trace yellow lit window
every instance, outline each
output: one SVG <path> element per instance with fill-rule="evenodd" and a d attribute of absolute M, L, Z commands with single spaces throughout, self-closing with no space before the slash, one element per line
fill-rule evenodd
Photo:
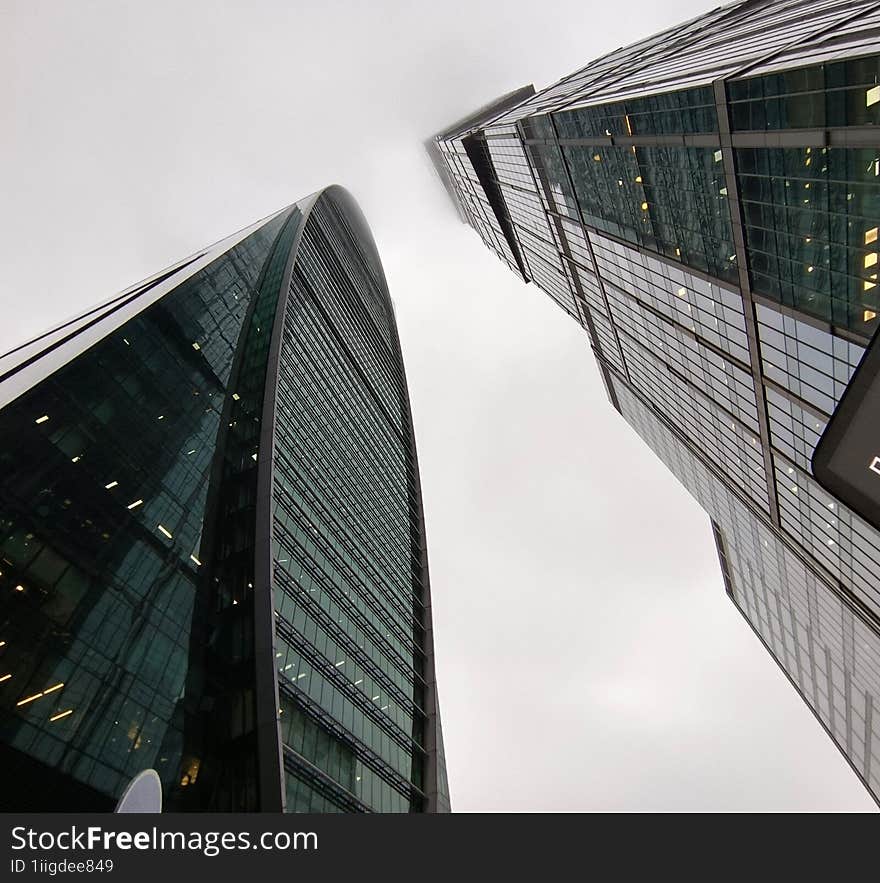
<path fill-rule="evenodd" d="M 876 265 L 878 261 L 878 254 L 875 252 L 865 254 L 864 259 L 864 267 L 867 268 Z"/>
<path fill-rule="evenodd" d="M 866 231 L 864 239 L 866 245 L 877 241 L 878 235 L 878 227 L 874 227 Z"/>
<path fill-rule="evenodd" d="M 875 311 L 869 309 L 865 309 L 863 316 L 863 321 L 866 322 L 870 321 L 876 318 L 877 314 Z"/>
<path fill-rule="evenodd" d="M 880 84 L 867 90 L 866 95 L 866 106 L 870 107 L 880 101 Z"/>

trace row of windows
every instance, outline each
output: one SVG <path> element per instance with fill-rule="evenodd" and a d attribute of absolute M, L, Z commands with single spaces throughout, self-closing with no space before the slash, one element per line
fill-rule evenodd
<path fill-rule="evenodd" d="M 413 463 L 401 367 L 396 350 L 390 306 L 347 232 L 328 215 L 312 214 L 316 232 L 303 238 L 287 305 L 278 388 L 274 470 L 275 498 L 274 539 L 277 669 L 284 696 L 301 696 L 339 724 L 359 747 L 358 762 L 318 727 L 311 742 L 291 731 L 290 747 L 374 810 L 409 808 L 399 777 L 415 778 L 418 750 L 412 740 L 420 714 L 415 711 L 422 634 L 416 611 L 421 601 Z M 347 255 L 344 271 L 335 255 Z M 366 777 L 361 761 L 374 767 Z"/>
<path fill-rule="evenodd" d="M 878 218 L 880 214 L 880 155 L 874 149 L 812 148 L 798 149 L 737 149 L 736 156 L 753 290 L 763 295 L 869 337 L 874 330 L 880 310 L 880 288 L 878 284 Z"/>
<path fill-rule="evenodd" d="M 720 279 L 736 281 L 735 255 L 720 152 L 708 148 L 663 147 L 621 148 L 563 147 L 563 153 L 569 165 L 580 208 L 590 225 L 652 251 L 658 252 Z"/>
<path fill-rule="evenodd" d="M 694 333 L 745 364 L 750 361 L 740 295 L 643 254 L 594 233 L 593 238 L 597 261 L 605 278 L 610 282 L 648 304 L 680 326 L 691 329 Z"/>
<path fill-rule="evenodd" d="M 813 479 L 775 454 L 774 460 L 782 525 L 812 556 L 840 579 L 876 611 L 880 611 L 880 591 L 877 584 L 876 574 L 880 568 L 880 536 L 826 492 Z"/>
<path fill-rule="evenodd" d="M 659 318 L 611 284 L 606 289 L 612 309 L 612 316 L 618 328 L 637 338 L 658 357 L 674 367 L 726 410 L 757 433 L 758 427 L 755 394 L 751 375 L 741 368 L 703 345 L 680 327 Z"/>
<path fill-rule="evenodd" d="M 879 769 L 869 761 L 880 753 L 880 726 L 873 736 L 868 728 L 869 744 L 864 750 L 867 712 L 880 681 L 880 637 L 860 620 L 810 571 L 696 458 L 622 382 L 613 383 L 625 417 L 721 527 L 736 602 L 762 636 L 778 660 L 799 685 L 806 700 L 829 726 L 840 747 L 872 781 L 875 791 L 880 784 Z"/>
<path fill-rule="evenodd" d="M 762 304 L 756 304 L 756 313 L 764 374 L 796 395 L 829 415 L 832 413 L 864 351 L 862 347 Z"/>
<path fill-rule="evenodd" d="M 794 128 L 819 128 L 841 126 L 874 125 L 880 123 L 880 56 L 873 55 L 782 71 L 730 82 L 728 88 L 732 130 L 774 130 Z"/>
<path fill-rule="evenodd" d="M 633 382 L 675 422 L 676 426 L 728 476 L 731 482 L 735 484 L 762 509 L 768 509 L 766 476 L 760 445 L 756 434 L 732 418 L 693 386 L 687 383 L 669 370 L 666 365 L 624 333 L 620 337 L 623 354 Z"/>
<path fill-rule="evenodd" d="M 640 135 L 717 132 L 717 118 L 712 88 L 704 86 L 691 89 L 666 92 L 605 104 L 558 112 L 554 115 L 560 138 L 592 138 L 610 135 Z"/>

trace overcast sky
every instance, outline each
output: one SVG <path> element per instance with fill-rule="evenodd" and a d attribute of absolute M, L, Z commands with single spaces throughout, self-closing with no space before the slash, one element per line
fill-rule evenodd
<path fill-rule="evenodd" d="M 503 92 L 532 81 L 539 89 L 603 53 L 711 8 L 694 0 L 633 0 L 625 6 L 580 0 L 397 2 L 227 0 L 223 2 L 0 0 L 0 262 L 0 351 L 330 182 L 345 185 L 360 203 L 374 232 L 395 302 L 413 404 L 427 520 L 441 704 L 452 799 L 455 810 L 871 810 L 875 804 L 725 595 L 708 518 L 607 402 L 584 332 L 534 286 L 521 284 L 457 218 L 421 146 L 423 138 Z"/>

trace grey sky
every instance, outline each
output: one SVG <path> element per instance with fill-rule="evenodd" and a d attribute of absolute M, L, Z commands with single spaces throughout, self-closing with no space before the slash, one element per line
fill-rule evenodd
<path fill-rule="evenodd" d="M 867 810 L 875 806 L 826 735 L 725 596 L 707 517 L 608 404 L 584 332 L 535 287 L 522 285 L 457 218 L 421 147 L 422 138 L 503 92 L 532 81 L 539 89 L 598 55 L 710 8 L 709 2 L 633 0 L 618 19 L 616 5 L 550 0 L 538 5 L 511 0 L 454 2 L 118 2 L 0 0 L 0 163 L 3 203 L 0 219 L 0 351 L 325 184 L 342 183 L 356 196 L 373 230 L 395 300 L 412 398 L 426 506 L 442 711 L 453 803 L 455 810 L 744 809 Z"/>

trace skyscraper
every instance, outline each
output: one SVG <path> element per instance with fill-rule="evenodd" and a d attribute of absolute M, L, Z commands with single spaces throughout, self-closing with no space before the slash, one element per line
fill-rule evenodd
<path fill-rule="evenodd" d="M 0 363 L 0 757 L 5 779 L 0 803 L 6 810 L 110 810 L 133 774 L 154 767 L 163 779 L 167 810 L 448 811 L 449 802 L 434 673 L 430 594 L 418 468 L 405 378 L 392 303 L 375 245 L 359 208 L 345 189 L 331 187 L 280 211 L 4 355 Z"/>
<path fill-rule="evenodd" d="M 811 454 L 880 320 L 878 273 L 880 199 L 880 9 L 865 1 L 740 0 L 625 48 L 617 49 L 508 110 L 436 137 L 448 174 L 483 241 L 524 280 L 534 282 L 586 330 L 610 401 L 709 513 L 728 595 L 876 799 L 880 793 L 880 607 L 880 534 L 814 480 Z"/>

